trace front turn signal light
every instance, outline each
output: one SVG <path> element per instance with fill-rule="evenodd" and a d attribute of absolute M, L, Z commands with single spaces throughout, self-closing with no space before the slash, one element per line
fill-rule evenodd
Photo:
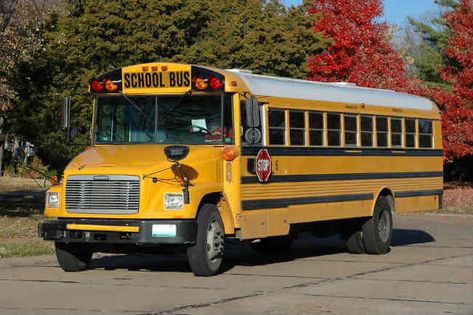
<path fill-rule="evenodd" d="M 225 161 L 232 161 L 237 158 L 239 154 L 237 150 L 233 147 L 224 147 L 222 152 L 222 156 Z"/>

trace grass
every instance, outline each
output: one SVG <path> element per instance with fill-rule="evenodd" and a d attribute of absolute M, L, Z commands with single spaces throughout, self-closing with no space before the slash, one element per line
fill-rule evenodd
<path fill-rule="evenodd" d="M 0 216 L 0 258 L 19 256 L 31 256 L 49 254 L 53 253 L 54 251 L 52 242 L 47 242 L 42 240 L 37 237 L 37 225 L 43 218 L 43 216 L 39 214 L 31 214 L 31 216 L 27 217 Z"/>
<path fill-rule="evenodd" d="M 53 243 L 40 240 L 30 240 L 32 241 L 18 242 L 10 242 L 0 245 L 0 258 L 17 257 L 35 256 L 51 254 L 54 253 Z"/>
<path fill-rule="evenodd" d="M 0 177 L 0 192 L 4 192 L 27 191 L 29 192 L 34 191 L 40 191 L 46 189 L 50 187 L 49 181 L 45 181 L 42 179 L 37 179 L 17 177 L 12 177 L 6 176 L 4 177 Z"/>
<path fill-rule="evenodd" d="M 32 256 L 50 254 L 54 253 L 53 243 L 44 241 L 37 237 L 37 229 L 38 223 L 42 221 L 43 217 L 41 213 L 43 205 L 43 201 L 29 198 L 9 198 L 0 201 L 0 258 L 20 256 Z M 44 184 L 43 180 L 37 180 L 38 182 L 30 178 L 12 177 L 0 177 L 0 193 L 17 192 L 38 192 L 43 190 L 40 185 Z"/>

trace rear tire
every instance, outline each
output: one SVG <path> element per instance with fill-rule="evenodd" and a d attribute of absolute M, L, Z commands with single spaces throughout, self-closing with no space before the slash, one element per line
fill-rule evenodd
<path fill-rule="evenodd" d="M 346 248 L 349 253 L 354 254 L 360 254 L 365 253 L 365 249 L 363 244 L 362 235 L 362 225 L 366 222 L 367 218 L 361 218 L 359 219 L 355 219 L 347 220 L 342 223 L 342 229 L 341 234 L 342 238 L 346 243 Z"/>
<path fill-rule="evenodd" d="M 365 249 L 363 243 L 361 230 L 356 230 L 349 235 L 346 240 L 346 247 L 348 252 L 352 254 L 361 254 L 365 253 Z"/>
<path fill-rule="evenodd" d="M 280 236 L 278 237 L 274 237 L 264 238 L 259 241 L 255 243 L 251 243 L 252 248 L 256 251 L 263 252 L 272 252 L 274 253 L 287 251 L 291 248 L 293 241 L 293 236 Z"/>
<path fill-rule="evenodd" d="M 364 248 L 368 254 L 378 254 L 376 255 L 384 254 L 390 251 L 390 245 L 392 237 L 393 221 L 392 213 L 394 210 L 394 203 L 391 196 L 380 196 L 377 201 L 375 207 L 373 217 L 364 223 L 362 229 L 362 236 Z"/>
<path fill-rule="evenodd" d="M 204 204 L 201 208 L 197 218 L 197 230 L 196 243 L 192 246 L 188 247 L 187 254 L 189 265 L 195 276 L 210 276 L 218 273 L 223 259 L 224 249 L 224 229 L 222 221 L 216 206 L 212 204 Z"/>
<path fill-rule="evenodd" d="M 82 271 L 87 269 L 90 263 L 93 253 L 93 247 L 87 244 L 75 243 L 66 243 L 56 242 L 55 245 L 56 256 L 60 267 L 67 272 L 73 272 Z"/>

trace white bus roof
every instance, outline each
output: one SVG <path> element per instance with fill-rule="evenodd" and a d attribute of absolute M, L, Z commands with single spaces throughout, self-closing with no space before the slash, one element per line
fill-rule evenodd
<path fill-rule="evenodd" d="M 373 105 L 390 107 L 407 109 L 430 110 L 434 109 L 434 104 L 431 100 L 424 98 L 404 93 L 401 93 L 390 90 L 377 89 L 360 87 L 349 83 L 330 83 L 309 81 L 252 74 L 252 72 L 234 69 L 229 70 L 230 71 L 240 77 L 246 84 L 249 90 L 253 95 L 260 96 L 265 96 L 323 101 L 347 103 Z"/>

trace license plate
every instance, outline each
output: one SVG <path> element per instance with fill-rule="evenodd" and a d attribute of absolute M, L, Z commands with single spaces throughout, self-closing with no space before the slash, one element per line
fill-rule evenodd
<path fill-rule="evenodd" d="M 175 224 L 153 224 L 152 229 L 152 236 L 155 237 L 176 237 L 177 235 L 177 228 Z"/>

